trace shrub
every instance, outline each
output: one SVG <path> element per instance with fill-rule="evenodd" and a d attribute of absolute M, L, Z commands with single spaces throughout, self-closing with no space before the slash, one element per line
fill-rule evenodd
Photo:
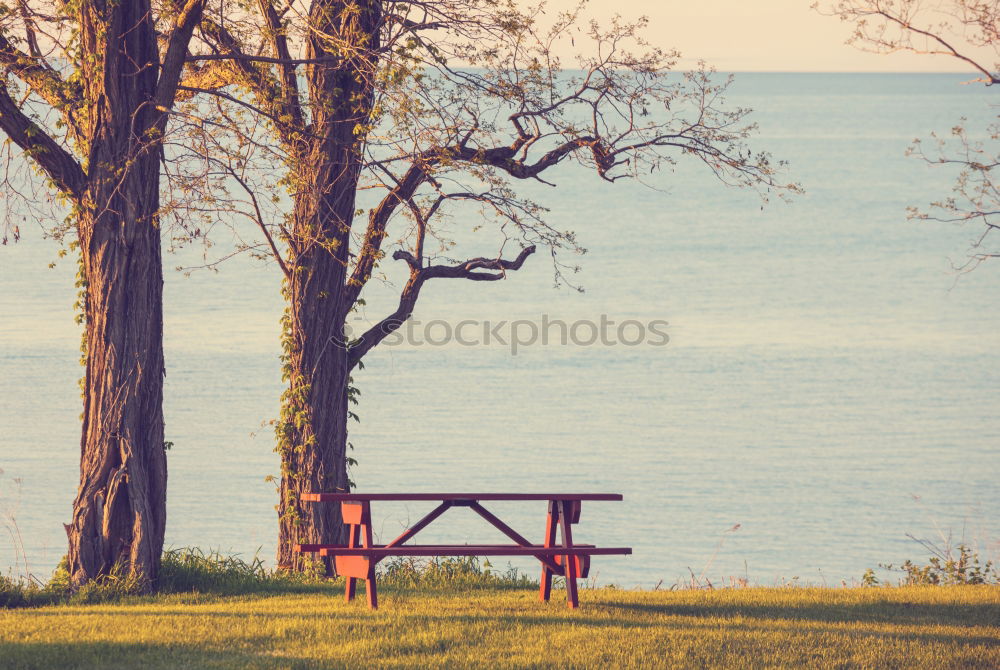
<path fill-rule="evenodd" d="M 445 589 L 453 587 L 480 587 L 517 589 L 538 587 L 538 582 L 519 572 L 517 568 L 510 566 L 502 572 L 494 569 L 488 560 L 481 565 L 477 557 L 437 557 L 426 559 L 415 557 L 398 557 L 383 563 L 379 570 L 379 584 L 387 586 L 405 588 L 415 587 Z"/>
<path fill-rule="evenodd" d="M 904 585 L 952 585 L 975 584 L 1000 584 L 1000 574 L 991 560 L 981 564 L 980 555 L 964 545 L 957 545 L 957 553 L 950 551 L 940 556 L 932 556 L 925 565 L 919 565 L 907 560 L 897 568 L 892 564 L 880 564 L 885 570 L 900 570 L 905 574 L 899 582 Z M 863 583 L 869 584 L 869 571 L 863 579 Z M 879 583 L 871 576 L 875 583 Z"/>
<path fill-rule="evenodd" d="M 33 581 L 0 576 L 0 609 L 39 606 L 53 604 L 66 598 L 66 591 L 61 589 L 58 585 L 53 586 L 51 582 L 45 585 L 41 585 Z"/>
<path fill-rule="evenodd" d="M 197 593 L 227 595 L 324 591 L 343 585 L 342 580 L 325 580 L 320 572 L 292 573 L 268 569 L 256 554 L 250 561 L 214 550 L 206 552 L 197 548 L 180 548 L 164 551 L 157 590 L 162 594 Z M 537 583 L 511 566 L 500 572 L 487 561 L 481 564 L 476 556 L 428 559 L 400 558 L 383 563 L 379 569 L 380 585 L 401 588 L 415 587 L 437 589 L 480 587 L 517 589 L 537 587 Z M 141 596 L 143 584 L 141 578 L 117 566 L 109 574 L 87 583 L 74 591 L 70 586 L 65 556 L 47 583 L 0 576 L 0 608 L 30 607 L 60 603 L 84 604 L 114 602 Z"/>
<path fill-rule="evenodd" d="M 314 574 L 302 574 L 268 570 L 257 554 L 248 562 L 235 555 L 225 555 L 215 549 L 207 552 L 197 548 L 180 548 L 164 551 L 158 588 L 161 593 L 198 593 L 235 594 L 270 592 L 307 591 L 325 588 L 328 583 Z"/>

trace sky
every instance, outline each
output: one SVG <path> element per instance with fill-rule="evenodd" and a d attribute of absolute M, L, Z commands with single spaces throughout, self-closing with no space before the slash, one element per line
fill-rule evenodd
<path fill-rule="evenodd" d="M 655 46 L 679 49 L 685 58 L 681 65 L 691 65 L 701 58 L 723 71 L 864 72 L 964 72 L 969 70 L 950 58 L 903 53 L 884 55 L 866 53 L 844 43 L 851 33 L 851 26 L 834 17 L 824 16 L 811 9 L 814 0 L 590 0 L 590 13 L 603 20 L 617 13 L 628 19 L 644 15 L 652 19 L 646 36 Z M 552 9 L 567 9 L 576 4 L 576 0 L 549 0 Z"/>

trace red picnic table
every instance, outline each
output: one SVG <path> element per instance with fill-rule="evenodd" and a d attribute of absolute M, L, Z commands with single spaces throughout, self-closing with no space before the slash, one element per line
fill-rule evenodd
<path fill-rule="evenodd" d="M 351 601 L 355 594 L 355 579 L 365 579 L 369 607 L 377 609 L 376 564 L 389 556 L 534 556 L 542 565 L 540 600 L 549 601 L 553 575 L 565 577 L 568 607 L 578 607 L 577 579 L 588 576 L 591 555 L 623 555 L 633 553 L 630 547 L 602 547 L 574 543 L 572 526 L 580 521 L 582 501 L 622 501 L 623 495 L 608 493 L 307 493 L 302 496 L 302 501 L 321 503 L 340 502 L 343 522 L 349 526 L 348 545 L 318 544 L 297 544 L 294 551 L 334 557 L 336 572 L 346 578 L 346 600 Z M 483 544 L 421 545 L 404 544 L 452 507 L 468 507 L 515 542 L 510 545 Z M 371 524 L 371 505 L 372 501 L 439 501 L 438 506 L 388 544 L 373 544 Z M 546 501 L 548 506 L 543 544 L 533 544 L 482 505 L 482 501 Z M 556 541 L 561 529 L 561 542 Z"/>

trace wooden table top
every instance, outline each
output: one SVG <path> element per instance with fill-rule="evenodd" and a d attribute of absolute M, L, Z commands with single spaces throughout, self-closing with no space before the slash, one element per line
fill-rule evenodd
<path fill-rule="evenodd" d="M 356 493 L 306 493 L 302 495 L 302 502 L 350 502 L 373 501 L 462 501 L 466 500 L 485 501 L 547 501 L 551 500 L 570 501 L 623 501 L 623 495 L 612 493 L 498 493 L 494 492 L 476 493 Z"/>

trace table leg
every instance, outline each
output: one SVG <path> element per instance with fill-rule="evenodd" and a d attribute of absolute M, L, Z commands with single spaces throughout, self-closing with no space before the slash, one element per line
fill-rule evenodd
<path fill-rule="evenodd" d="M 369 607 L 374 610 L 378 608 L 377 590 L 375 572 L 376 560 L 370 557 L 368 563 L 368 571 L 366 581 L 366 590 Z M 361 532 L 361 542 L 363 548 L 369 548 L 373 546 L 373 541 L 371 523 L 370 503 L 366 501 L 362 503 L 363 509 Z"/>
<path fill-rule="evenodd" d="M 350 524 L 348 532 L 348 548 L 356 548 L 358 543 L 360 529 L 358 524 Z M 355 596 L 356 586 L 356 579 L 353 577 L 346 577 L 345 598 L 347 602 L 352 601 Z"/>
<path fill-rule="evenodd" d="M 374 572 L 374 565 L 372 565 L 369 575 L 366 581 L 367 598 L 370 609 L 374 610 L 378 610 L 378 602 L 376 582 L 376 578 Z"/>
<path fill-rule="evenodd" d="M 349 502 L 344 501 L 341 505 L 342 518 L 349 527 L 348 548 L 369 548 L 373 547 L 370 506 L 369 501 Z M 377 609 L 377 592 L 375 582 L 375 559 L 369 556 L 359 560 L 351 560 L 343 569 L 346 583 L 345 594 L 346 601 L 351 601 L 356 594 L 356 578 L 364 578 L 366 582 L 366 588 L 369 606 L 373 609 Z M 360 566 L 367 566 L 366 570 Z"/>
<path fill-rule="evenodd" d="M 568 607 L 574 609 L 578 607 L 577 578 L 577 570 L 576 555 L 565 554 L 563 564 L 566 586 Z M 574 510 L 572 501 L 561 500 L 560 518 L 559 520 L 562 527 L 562 546 L 568 549 L 573 547 L 572 531 L 571 529 Z"/>
<path fill-rule="evenodd" d="M 559 516 L 559 509 L 556 501 L 549 501 L 545 535 L 544 540 L 544 547 L 549 548 L 555 546 L 557 528 Z M 548 602 L 550 598 L 553 576 L 553 572 L 548 566 L 543 563 L 540 584 L 540 600 Z"/>

